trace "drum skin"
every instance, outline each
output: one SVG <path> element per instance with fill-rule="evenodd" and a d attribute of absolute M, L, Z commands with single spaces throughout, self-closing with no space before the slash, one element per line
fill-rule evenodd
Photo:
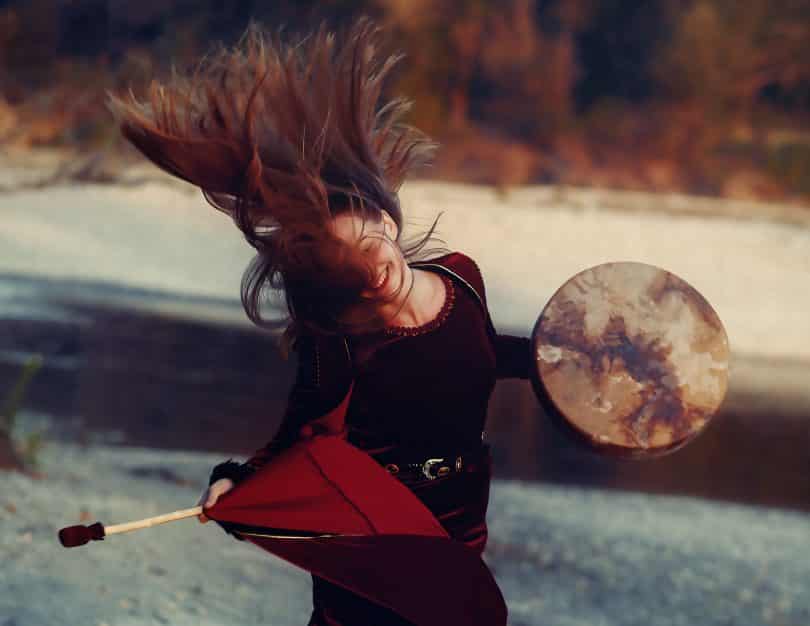
<path fill-rule="evenodd" d="M 557 290 L 541 313 L 531 334 L 535 363 L 531 378 L 536 395 L 548 414 L 563 431 L 600 453 L 638 459 L 656 457 L 677 450 L 703 431 L 720 407 L 728 388 L 729 342 L 718 315 L 700 293 L 682 279 L 661 268 L 639 262 L 613 262 L 594 266 L 575 275 Z"/>

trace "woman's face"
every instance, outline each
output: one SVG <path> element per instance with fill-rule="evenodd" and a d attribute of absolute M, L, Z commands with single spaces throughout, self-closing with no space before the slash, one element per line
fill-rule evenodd
<path fill-rule="evenodd" d="M 380 299 L 390 300 L 393 295 L 399 291 L 401 296 L 406 290 L 401 286 L 405 275 L 406 263 L 398 244 L 396 243 L 397 227 L 389 214 L 383 211 L 382 221 L 376 222 L 369 218 L 364 219 L 360 216 L 349 213 L 342 213 L 332 219 L 333 233 L 345 242 L 358 247 L 368 261 L 373 272 L 372 287 L 361 292 L 361 296 L 368 299 Z"/>

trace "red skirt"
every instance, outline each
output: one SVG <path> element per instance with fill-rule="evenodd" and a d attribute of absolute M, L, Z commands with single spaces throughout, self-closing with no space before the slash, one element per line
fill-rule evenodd
<path fill-rule="evenodd" d="M 483 461 L 463 472 L 431 480 L 421 480 L 417 482 L 403 482 L 426 506 L 434 515 L 453 539 L 461 541 L 481 554 L 485 548 L 488 535 L 486 521 L 492 469 L 492 457 L 487 445 Z M 307 626 L 415 626 L 387 608 L 372 602 L 324 579 L 313 575 L 313 611 Z M 453 572 L 447 572 L 447 583 L 453 584 Z M 395 563 L 383 564 L 383 571 L 385 566 L 396 567 Z"/>

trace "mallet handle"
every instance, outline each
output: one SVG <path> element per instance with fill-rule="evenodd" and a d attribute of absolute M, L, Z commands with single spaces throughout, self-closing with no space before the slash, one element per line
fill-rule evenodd
<path fill-rule="evenodd" d="M 161 515 L 125 523 L 114 525 L 104 527 L 104 533 L 107 535 L 132 531 L 186 518 L 199 515 L 203 512 L 202 506 L 197 506 L 192 508 L 180 510 Z"/>

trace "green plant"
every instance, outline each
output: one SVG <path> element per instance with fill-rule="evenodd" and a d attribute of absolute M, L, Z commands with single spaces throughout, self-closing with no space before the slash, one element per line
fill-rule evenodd
<path fill-rule="evenodd" d="M 41 355 L 35 354 L 27 360 L 20 375 L 6 400 L 0 409 L 0 435 L 6 438 L 9 442 L 14 443 L 14 432 L 16 417 L 28 387 L 33 377 L 41 367 L 44 361 Z M 34 467 L 38 466 L 38 455 L 44 443 L 45 430 L 41 429 L 25 436 L 19 445 L 14 446 L 26 466 Z"/>

